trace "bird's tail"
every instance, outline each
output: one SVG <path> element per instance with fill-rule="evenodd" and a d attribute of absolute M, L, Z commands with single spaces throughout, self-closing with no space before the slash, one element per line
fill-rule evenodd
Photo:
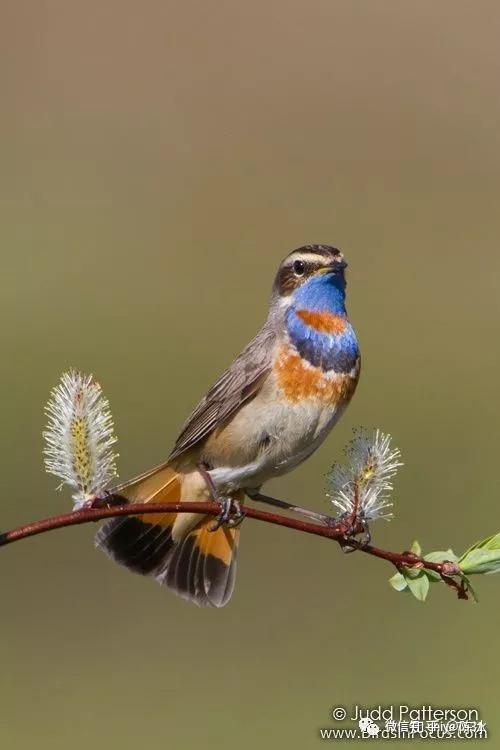
<path fill-rule="evenodd" d="M 239 528 L 222 527 L 213 532 L 209 529 L 214 523 L 213 517 L 196 514 L 172 513 L 157 513 L 117 518 L 107 521 L 96 535 L 96 546 L 104 551 L 113 560 L 135 572 L 155 577 L 159 583 L 166 586 L 182 597 L 197 604 L 219 607 L 224 606 L 230 598 L 234 587 Z M 183 500 L 207 499 L 187 495 L 193 484 L 187 476 L 170 465 L 165 465 L 116 488 L 114 496 L 127 503 L 168 502 L 177 503 Z"/>

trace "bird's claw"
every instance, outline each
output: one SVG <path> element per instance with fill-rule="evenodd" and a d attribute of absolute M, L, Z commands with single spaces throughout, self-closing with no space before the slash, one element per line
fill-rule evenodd
<path fill-rule="evenodd" d="M 85 500 L 77 505 L 75 509 L 78 510 L 90 510 L 108 508 L 118 505 L 125 504 L 126 500 L 118 495 L 106 490 L 104 490 L 97 494 L 90 496 Z"/>
<path fill-rule="evenodd" d="M 245 512 L 242 508 L 241 503 L 237 500 L 233 499 L 230 518 L 227 525 L 231 528 L 236 528 L 241 525 L 245 517 Z"/>
<path fill-rule="evenodd" d="M 341 547 L 345 553 L 350 553 L 356 550 L 365 548 L 371 542 L 371 535 L 367 520 L 361 516 L 351 514 L 346 516 L 342 519 L 344 523 L 344 531 L 343 536 L 346 543 Z M 347 544 L 351 540 L 355 541 L 354 545 Z"/>
<path fill-rule="evenodd" d="M 216 499 L 220 506 L 220 511 L 216 518 L 215 523 L 210 527 L 209 531 L 214 532 L 223 526 L 226 526 L 230 528 L 236 528 L 241 524 L 245 516 L 245 514 L 241 507 L 239 501 L 226 497 Z"/>

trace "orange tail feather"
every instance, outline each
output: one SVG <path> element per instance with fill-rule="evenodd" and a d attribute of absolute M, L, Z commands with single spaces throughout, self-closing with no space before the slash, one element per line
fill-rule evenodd
<path fill-rule="evenodd" d="M 203 517 L 176 513 L 157 513 L 111 519 L 96 534 L 96 546 L 118 563 L 137 573 L 154 576 L 159 583 L 166 586 L 182 597 L 197 604 L 219 607 L 229 602 L 234 586 L 239 529 L 223 527 L 214 532 L 209 531 L 215 520 L 208 516 Z M 116 488 L 113 494 L 131 503 L 164 502 L 178 502 L 182 500 L 183 475 L 170 466 L 163 466 Z"/>

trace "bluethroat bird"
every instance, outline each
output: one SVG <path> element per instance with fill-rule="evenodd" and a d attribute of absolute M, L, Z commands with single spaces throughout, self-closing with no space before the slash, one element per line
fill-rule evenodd
<path fill-rule="evenodd" d="M 357 340 L 345 309 L 345 261 L 339 249 L 324 245 L 307 245 L 291 252 L 280 265 L 273 285 L 269 314 L 261 330 L 211 388 L 188 419 L 165 463 L 110 491 L 116 502 L 138 503 L 218 500 L 222 509 L 216 524 L 211 516 L 183 513 L 162 513 L 116 518 L 106 523 L 97 534 L 96 542 L 112 559 L 138 573 L 149 575 L 187 600 L 217 607 L 225 605 L 233 593 L 240 528 L 235 519 L 245 496 L 320 518 L 316 514 L 261 494 L 264 482 L 287 472 L 308 458 L 320 445 L 344 411 L 354 393 L 360 373 L 360 358 Z"/>

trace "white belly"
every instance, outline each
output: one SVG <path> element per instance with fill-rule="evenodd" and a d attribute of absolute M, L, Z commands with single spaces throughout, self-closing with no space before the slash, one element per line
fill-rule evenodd
<path fill-rule="evenodd" d="M 344 405 L 325 404 L 316 399 L 292 403 L 276 398 L 276 394 L 262 394 L 243 407 L 221 434 L 222 449 L 217 457 L 217 442 L 214 443 L 209 461 L 213 468 L 210 473 L 217 487 L 226 491 L 242 488 L 249 489 L 260 487 L 265 481 L 288 472 L 311 455 L 323 441 L 344 410 Z M 227 445 L 240 447 L 232 451 L 227 449 Z"/>

